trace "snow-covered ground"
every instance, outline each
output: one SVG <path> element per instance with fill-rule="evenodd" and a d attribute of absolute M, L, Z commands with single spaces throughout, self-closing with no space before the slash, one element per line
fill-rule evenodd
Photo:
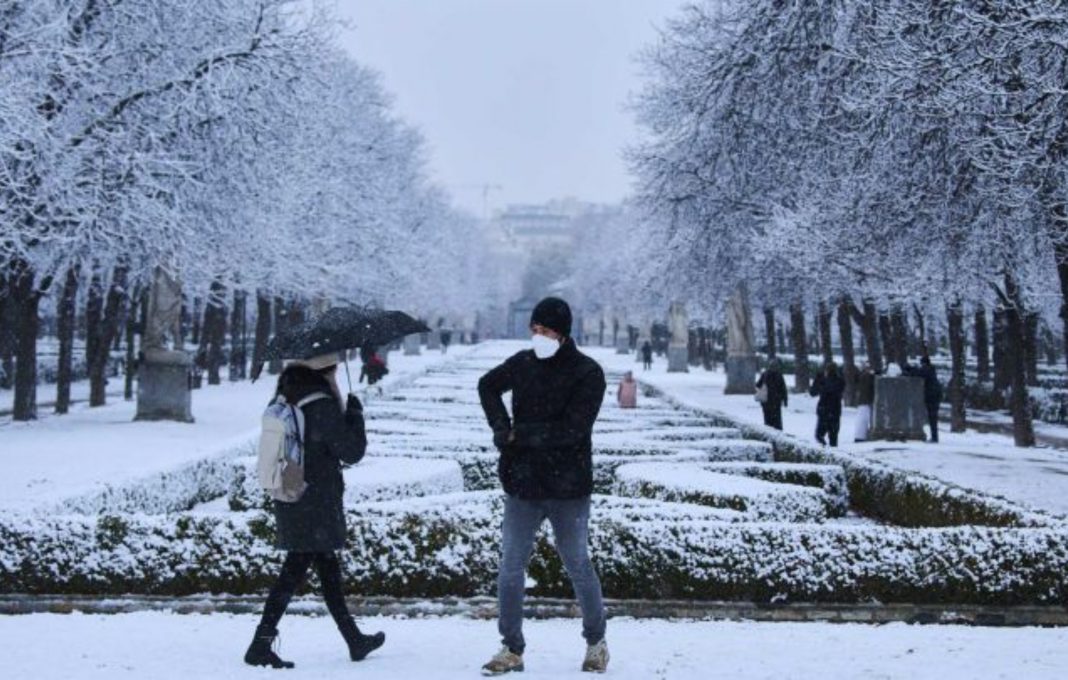
<path fill-rule="evenodd" d="M 105 485 L 132 480 L 203 458 L 249 449 L 259 430 L 261 413 L 275 386 L 275 377 L 267 375 L 255 383 L 244 381 L 207 387 L 194 391 L 192 411 L 197 422 L 190 424 L 167 422 L 133 422 L 137 404 L 112 398 L 106 406 L 91 409 L 85 404 L 75 404 L 67 416 L 44 415 L 36 422 L 20 423 L 0 419 L 0 463 L 5 471 L 0 477 L 0 508 L 29 509 L 36 506 L 50 506 L 65 498 L 101 489 Z M 390 374 L 369 392 L 365 384 L 357 392 L 366 400 L 374 400 L 380 385 L 386 389 L 445 362 L 449 362 L 472 351 L 472 346 L 453 346 L 447 355 L 429 351 L 413 357 L 397 352 L 390 353 Z M 346 384 L 343 371 L 339 381 L 344 390 Z M 355 365 L 352 378 L 357 378 L 359 368 Z"/>
<path fill-rule="evenodd" d="M 1068 451 L 1051 448 L 1020 449 L 1014 446 L 1010 435 L 969 431 L 961 434 L 950 433 L 944 421 L 940 430 L 940 443 L 912 442 L 877 442 L 853 443 L 856 409 L 844 408 L 839 446 L 842 451 L 887 463 L 903 469 L 927 474 L 957 485 L 997 495 L 1043 510 L 1068 515 Z M 717 411 L 745 423 L 763 424 L 761 407 L 751 396 L 723 394 L 726 378 L 723 372 L 692 368 L 689 373 L 667 373 L 667 359 L 656 357 L 651 371 L 644 371 L 633 355 L 618 355 L 610 348 L 586 348 L 587 352 L 596 358 L 609 372 L 632 370 L 637 378 L 661 389 L 687 406 Z M 784 431 L 802 441 L 816 444 L 814 437 L 816 399 L 806 395 L 790 394 L 788 407 L 783 412 Z M 1068 440 L 1068 428 L 1047 426 L 1045 431 Z M 788 386 L 792 385 L 792 376 L 787 376 Z M 614 395 L 615 383 L 608 388 Z"/>
<path fill-rule="evenodd" d="M 1061 679 L 1068 668 L 1068 630 L 1057 629 L 938 626 L 771 623 L 610 619 L 608 633 L 611 658 L 607 677 L 632 680 L 729 678 L 789 680 L 924 678 L 975 680 L 999 678 Z M 0 617 L 0 639 L 4 640 L 4 678 L 44 680 L 139 678 L 166 680 L 265 677 L 273 672 L 245 666 L 241 658 L 258 619 L 248 615 L 184 615 L 150 612 L 120 615 L 44 614 Z M 358 665 L 349 661 L 338 633 L 329 617 L 289 616 L 281 621 L 281 656 L 298 664 L 285 678 L 357 677 L 366 680 L 473 678 L 498 645 L 495 623 L 455 617 L 414 619 L 373 618 L 359 621 L 363 629 L 386 631 L 386 645 Z M 526 678 L 586 677 L 578 671 L 584 649 L 578 619 L 527 621 Z"/>

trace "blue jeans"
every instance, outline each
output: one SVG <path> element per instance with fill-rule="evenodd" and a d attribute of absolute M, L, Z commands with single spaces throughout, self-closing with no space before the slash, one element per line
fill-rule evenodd
<path fill-rule="evenodd" d="M 506 494 L 502 533 L 502 551 L 498 578 L 499 628 L 503 644 L 520 655 L 526 647 L 522 632 L 526 572 L 538 530 L 547 517 L 552 527 L 556 548 L 570 579 L 583 615 L 583 636 L 588 644 L 594 644 L 605 638 L 606 618 L 600 581 L 588 554 L 588 523 L 590 512 L 590 497 L 564 500 L 525 500 Z"/>

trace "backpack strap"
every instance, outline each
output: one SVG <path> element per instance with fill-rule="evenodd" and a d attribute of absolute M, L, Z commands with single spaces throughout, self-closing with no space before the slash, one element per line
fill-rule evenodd
<path fill-rule="evenodd" d="M 294 405 L 289 406 L 294 412 L 294 423 L 297 428 L 297 439 L 300 444 L 302 451 L 304 444 L 304 434 L 299 429 L 299 421 L 296 417 L 296 408 L 304 409 L 302 408 L 309 404 L 324 399 L 331 399 L 332 397 L 326 393 L 321 391 L 312 393 L 300 400 Z"/>

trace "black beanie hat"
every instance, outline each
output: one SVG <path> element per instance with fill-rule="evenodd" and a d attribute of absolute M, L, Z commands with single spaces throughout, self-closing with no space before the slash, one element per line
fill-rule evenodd
<path fill-rule="evenodd" d="M 547 297 L 540 301 L 534 308 L 531 316 L 530 325 L 539 324 L 555 331 L 563 336 L 570 336 L 572 323 L 572 315 L 569 305 L 562 299 L 555 297 Z"/>

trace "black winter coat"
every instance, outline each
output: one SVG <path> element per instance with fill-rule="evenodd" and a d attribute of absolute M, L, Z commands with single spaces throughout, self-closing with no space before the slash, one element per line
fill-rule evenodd
<path fill-rule="evenodd" d="M 757 388 L 767 385 L 767 390 L 768 398 L 766 404 L 770 406 L 786 406 L 788 402 L 788 392 L 785 381 L 780 371 L 772 369 L 768 369 L 761 375 L 756 384 Z"/>
<path fill-rule="evenodd" d="M 932 365 L 922 365 L 918 367 L 907 367 L 903 372 L 907 375 L 923 378 L 924 382 L 924 398 L 925 404 L 932 406 L 937 405 L 942 401 L 943 395 L 942 385 L 938 379 L 936 368 Z"/>
<path fill-rule="evenodd" d="M 870 406 L 874 404 L 875 392 L 875 375 L 872 373 L 861 372 L 858 376 L 857 381 L 857 401 L 858 405 L 866 405 Z"/>
<path fill-rule="evenodd" d="M 820 373 L 816 378 L 810 389 L 810 395 L 819 397 L 817 405 L 817 414 L 824 416 L 841 416 L 843 394 L 845 387 L 844 380 L 837 373 L 828 377 L 825 373 Z"/>
<path fill-rule="evenodd" d="M 346 526 L 342 500 L 344 484 L 341 472 L 342 464 L 355 464 L 364 457 L 367 442 L 362 410 L 350 408 L 343 413 L 337 401 L 332 398 L 313 401 L 303 407 L 304 429 L 305 481 L 309 486 L 296 503 L 273 502 L 276 524 L 276 546 L 282 550 L 302 552 L 330 552 L 342 549 L 345 544 Z M 302 366 L 289 366 L 280 377 L 281 392 L 289 403 L 294 403 L 315 392 L 333 393 L 327 380 L 316 372 Z"/>
<path fill-rule="evenodd" d="M 540 361 L 531 349 L 519 352 L 483 376 L 478 385 L 481 402 L 490 426 L 496 433 L 513 431 L 514 443 L 503 446 L 498 464 L 498 473 L 505 492 L 523 499 L 564 499 L 584 497 L 592 494 L 592 430 L 604 397 L 606 386 L 603 370 L 595 361 L 580 352 L 571 339 L 567 339 L 553 357 Z M 511 390 L 513 423 L 502 400 L 502 395 Z"/>

